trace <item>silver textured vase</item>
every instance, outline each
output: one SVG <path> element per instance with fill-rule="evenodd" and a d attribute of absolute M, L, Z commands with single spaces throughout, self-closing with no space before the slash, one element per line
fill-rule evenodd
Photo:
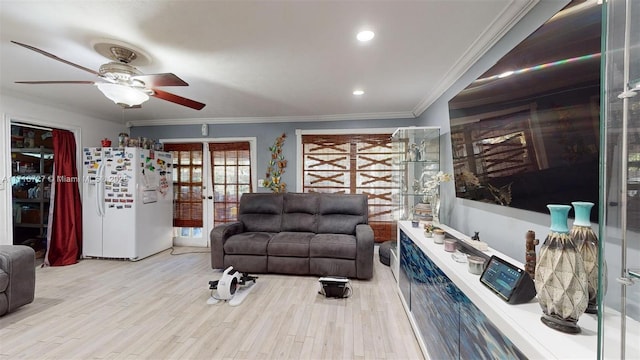
<path fill-rule="evenodd" d="M 586 311 L 588 301 L 587 278 L 582 257 L 571 238 L 567 224 L 568 211 L 572 208 L 567 205 L 547 205 L 551 215 L 551 224 L 550 231 L 541 247 L 535 271 L 535 284 L 538 300 L 544 314 L 540 319 L 544 324 L 554 329 L 568 333 L 578 333 L 582 330 L 577 324 L 579 316 Z"/>

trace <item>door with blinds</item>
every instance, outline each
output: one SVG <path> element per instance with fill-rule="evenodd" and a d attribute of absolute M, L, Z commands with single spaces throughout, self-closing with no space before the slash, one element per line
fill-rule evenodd
<path fill-rule="evenodd" d="M 251 171 L 250 142 L 230 142 L 226 143 L 208 143 L 212 169 L 212 175 L 211 179 L 213 187 L 213 194 L 207 197 L 212 200 L 213 211 L 211 227 L 237 220 L 237 215 L 240 198 L 242 194 L 252 192 Z"/>
<path fill-rule="evenodd" d="M 395 239 L 396 233 L 394 216 L 398 206 L 394 204 L 394 196 L 398 190 L 394 183 L 394 178 L 398 177 L 399 167 L 393 163 L 394 152 L 391 140 L 391 134 L 363 134 L 361 135 L 302 135 L 303 159 L 303 171 L 302 192 L 309 192 L 359 194 L 367 194 L 369 199 L 369 222 L 374 231 L 375 241 L 379 242 Z"/>
<path fill-rule="evenodd" d="M 173 223 L 175 231 L 175 243 L 179 245 L 202 246 L 208 246 L 209 234 L 213 227 L 224 223 L 236 221 L 237 217 L 237 210 L 240 198 L 243 193 L 252 191 L 250 143 L 245 141 L 232 142 L 165 143 L 165 150 L 173 153 L 174 206 Z"/>

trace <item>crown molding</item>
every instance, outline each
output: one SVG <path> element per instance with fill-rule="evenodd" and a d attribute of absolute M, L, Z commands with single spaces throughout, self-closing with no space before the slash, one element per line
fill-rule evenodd
<path fill-rule="evenodd" d="M 541 0 L 512 0 L 508 6 L 496 17 L 494 22 L 481 34 L 458 61 L 454 63 L 450 70 L 446 72 L 444 77 L 440 81 L 435 91 L 425 97 L 412 111 L 415 117 L 418 117 L 453 85 L 458 80 L 519 21 Z"/>
<path fill-rule="evenodd" d="M 150 126 L 203 124 L 204 123 L 213 125 L 228 124 L 244 124 L 267 123 L 300 122 L 315 122 L 334 121 L 357 120 L 377 120 L 400 119 L 412 119 L 416 117 L 411 111 L 405 112 L 362 113 L 350 114 L 321 115 L 305 116 L 285 116 L 263 117 L 231 117 L 209 118 L 181 119 L 134 120 L 126 122 L 128 127 L 135 126 Z"/>

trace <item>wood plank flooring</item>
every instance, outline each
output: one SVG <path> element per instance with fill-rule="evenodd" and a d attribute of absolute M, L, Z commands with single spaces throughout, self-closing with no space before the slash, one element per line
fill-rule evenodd
<path fill-rule="evenodd" d="M 376 248 L 374 278 L 369 281 L 352 280 L 353 295 L 347 299 L 328 299 L 317 293 L 319 289 L 318 277 L 260 274 L 254 289 L 240 306 L 232 307 L 225 303 L 208 305 L 208 281 L 220 279 L 221 272 L 210 269 L 210 257 L 207 249 L 180 247 L 171 255 L 169 250 L 137 262 L 86 259 L 73 266 L 38 268 L 36 272 L 36 298 L 34 302 L 0 318 L 0 359 L 423 359 L 422 355 L 394 286 L 390 269 L 379 263 Z"/>

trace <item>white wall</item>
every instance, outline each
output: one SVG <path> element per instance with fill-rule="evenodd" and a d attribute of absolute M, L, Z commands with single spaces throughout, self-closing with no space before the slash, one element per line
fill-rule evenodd
<path fill-rule="evenodd" d="M 117 138 L 117 134 L 123 130 L 123 125 L 116 122 L 112 122 L 55 108 L 50 106 L 42 105 L 4 94 L 0 98 L 0 126 L 0 183 L 0 228 L 0 244 L 12 244 L 11 190 L 9 180 L 11 175 L 10 126 L 12 120 L 73 131 L 76 135 L 76 139 L 78 147 L 78 159 L 80 159 L 82 147 L 99 145 L 100 138 L 108 137 L 112 139 Z M 79 170 L 82 163 L 78 163 Z"/>

